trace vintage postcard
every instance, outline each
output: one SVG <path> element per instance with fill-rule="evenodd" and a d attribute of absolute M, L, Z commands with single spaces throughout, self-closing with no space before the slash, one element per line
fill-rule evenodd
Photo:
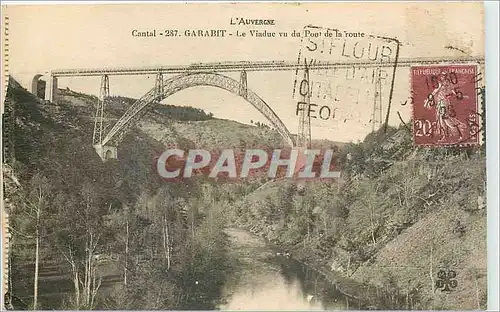
<path fill-rule="evenodd" d="M 486 102 L 484 6 L 479 2 L 396 2 L 334 3 L 157 3 L 38 5 L 2 5 L 3 94 L 2 105 L 2 298 L 5 309 L 68 310 L 482 310 L 488 309 L 489 285 L 487 246 Z"/>

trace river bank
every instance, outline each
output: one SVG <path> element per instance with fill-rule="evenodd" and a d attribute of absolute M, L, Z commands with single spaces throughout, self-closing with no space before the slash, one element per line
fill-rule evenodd
<path fill-rule="evenodd" d="M 374 304 L 368 304 L 363 300 L 358 300 L 359 294 L 368 292 L 362 285 L 339 276 L 333 276 L 325 272 L 318 267 L 291 257 L 283 256 L 283 251 L 270 242 L 243 229 L 229 228 L 225 231 L 230 237 L 233 255 L 239 262 L 239 273 L 227 283 L 223 292 L 227 302 L 218 308 L 224 310 L 247 309 L 293 309 L 310 310 L 364 308 L 373 308 Z"/>

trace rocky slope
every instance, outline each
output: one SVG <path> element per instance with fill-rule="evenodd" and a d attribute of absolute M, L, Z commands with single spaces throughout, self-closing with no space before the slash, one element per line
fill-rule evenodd
<path fill-rule="evenodd" d="M 309 183 L 301 190 L 284 182 L 265 186 L 252 193 L 239 203 L 233 217 L 236 223 L 293 251 L 294 256 L 346 277 L 377 286 L 381 295 L 385 290 L 383 308 L 412 309 L 477 309 L 486 307 L 487 283 L 485 184 L 485 165 L 484 148 L 422 148 L 413 146 L 410 132 L 403 126 L 398 129 L 390 129 L 386 134 L 381 130 L 368 136 L 363 143 L 346 145 L 340 157 L 342 176 L 340 180 L 332 183 Z M 456 280 L 457 286 L 445 292 L 438 285 L 438 279 L 445 283 Z M 440 277 L 440 270 L 456 272 L 456 278 Z"/>

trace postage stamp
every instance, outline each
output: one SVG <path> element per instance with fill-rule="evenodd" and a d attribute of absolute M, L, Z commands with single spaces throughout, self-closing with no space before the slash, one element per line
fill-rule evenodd
<path fill-rule="evenodd" d="M 479 117 L 479 108 L 476 83 L 477 74 L 477 65 L 444 65 L 442 66 L 415 66 L 411 68 L 411 90 L 413 98 L 413 135 L 415 144 L 431 146 L 448 145 L 479 145 L 480 132 Z"/>

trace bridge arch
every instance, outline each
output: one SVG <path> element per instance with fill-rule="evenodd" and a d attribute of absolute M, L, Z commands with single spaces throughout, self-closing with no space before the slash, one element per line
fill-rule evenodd
<path fill-rule="evenodd" d="M 246 85 L 230 77 L 216 73 L 198 72 L 183 74 L 164 80 L 161 88 L 155 87 L 134 103 L 117 122 L 101 142 L 101 146 L 108 144 L 113 146 L 117 146 L 132 123 L 142 117 L 141 112 L 145 112 L 147 108 L 180 91 L 189 88 L 197 86 L 211 86 L 220 88 L 242 97 L 260 112 L 264 116 L 265 116 L 285 140 L 289 144 L 293 147 L 293 140 L 289 131 L 281 120 L 267 103 L 254 92 L 246 88 Z"/>
<path fill-rule="evenodd" d="M 45 100 L 51 101 L 55 102 L 57 100 L 58 90 L 58 78 L 50 73 L 39 74 L 41 73 L 35 75 L 32 79 L 31 84 L 31 93 L 36 96 Z"/>
<path fill-rule="evenodd" d="M 43 74 L 38 74 L 33 77 L 31 87 L 31 93 L 34 95 L 43 99 L 47 99 L 47 87 L 48 81 L 41 79 L 45 75 Z"/>

